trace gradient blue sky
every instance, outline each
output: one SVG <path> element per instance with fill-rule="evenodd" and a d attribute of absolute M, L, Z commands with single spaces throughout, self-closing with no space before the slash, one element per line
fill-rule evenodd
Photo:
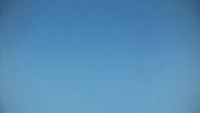
<path fill-rule="evenodd" d="M 188 0 L 37 0 L 33 1 L 29 0 L 19 0 L 12 3 L 1 12 L 0 24 L 1 48 L 1 54 L 0 107 L 4 113 L 168 113 L 167 108 L 173 113 L 197 113 L 196 109 L 199 104 L 198 90 L 195 82 L 197 78 L 196 63 L 198 57 L 196 42 L 199 41 L 199 27 L 195 12 Z"/>

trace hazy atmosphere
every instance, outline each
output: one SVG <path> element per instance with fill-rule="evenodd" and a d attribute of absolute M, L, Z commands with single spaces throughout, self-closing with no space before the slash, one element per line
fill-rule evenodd
<path fill-rule="evenodd" d="M 193 0 L 1 0 L 0 3 L 0 113 L 200 113 L 200 103 L 199 74 L 200 64 L 199 60 L 200 56 L 200 2 Z"/>

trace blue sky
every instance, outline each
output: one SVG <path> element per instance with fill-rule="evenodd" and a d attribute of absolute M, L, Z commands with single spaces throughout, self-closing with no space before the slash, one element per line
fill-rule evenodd
<path fill-rule="evenodd" d="M 1 90 L 0 96 L 3 113 L 168 113 L 168 107 L 172 113 L 197 113 L 196 106 L 199 105 L 197 85 L 198 76 L 196 70 L 198 54 L 196 54 L 198 50 L 196 44 L 198 40 L 199 32 L 198 34 L 199 27 L 196 14 L 187 1 L 173 0 L 162 1 L 154 0 L 68 0 L 44 0 L 26 1 L 20 0 L 11 4 L 8 8 L 4 9 L 1 15 L 1 63 Z"/>

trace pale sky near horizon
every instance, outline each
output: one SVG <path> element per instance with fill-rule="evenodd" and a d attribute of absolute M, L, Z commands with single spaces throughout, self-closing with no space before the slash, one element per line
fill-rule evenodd
<path fill-rule="evenodd" d="M 198 113 L 200 103 L 198 95 L 200 92 L 197 86 L 199 79 L 197 70 L 199 65 L 198 53 L 199 49 L 199 23 L 197 15 L 189 0 L 86 0 L 16 0 L 2 10 L 0 16 L 0 40 L 1 54 L 0 69 L 0 105 L 1 113 L 168 113 L 168 107 L 172 113 Z"/>

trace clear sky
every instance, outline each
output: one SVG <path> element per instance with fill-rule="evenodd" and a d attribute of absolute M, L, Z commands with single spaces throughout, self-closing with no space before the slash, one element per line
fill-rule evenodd
<path fill-rule="evenodd" d="M 200 80 L 197 75 L 198 57 L 197 51 L 199 51 L 198 47 L 199 27 L 197 19 L 197 14 L 193 5 L 186 0 L 32 0 L 15 0 L 1 11 L 0 20 L 1 61 L 0 64 L 0 104 L 1 113 L 198 113 L 199 99 L 197 85 L 196 81 Z"/>

